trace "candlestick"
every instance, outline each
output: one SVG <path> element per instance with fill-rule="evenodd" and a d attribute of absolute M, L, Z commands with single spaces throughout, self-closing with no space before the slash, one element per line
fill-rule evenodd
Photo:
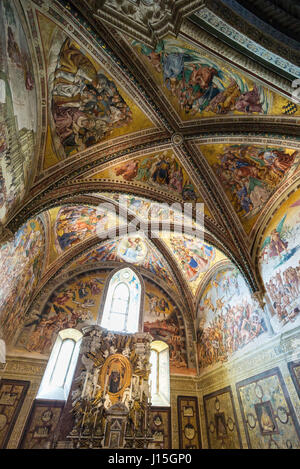
<path fill-rule="evenodd" d="M 103 394 L 105 397 L 106 391 L 106 390 L 108 382 L 108 375 L 107 373 L 105 380 L 104 390 Z"/>

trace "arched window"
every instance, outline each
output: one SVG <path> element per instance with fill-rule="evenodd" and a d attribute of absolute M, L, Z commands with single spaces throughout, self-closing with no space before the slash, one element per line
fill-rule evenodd
<path fill-rule="evenodd" d="M 112 329 L 126 330 L 130 298 L 130 293 L 128 285 L 123 282 L 116 285 L 113 292 L 112 301 L 110 310 L 109 315 L 109 322 Z"/>
<path fill-rule="evenodd" d="M 115 273 L 110 280 L 106 296 L 101 324 L 101 327 L 117 332 L 127 332 L 134 333 L 138 331 L 140 309 L 141 297 L 141 285 L 139 279 L 133 270 L 129 268 L 124 268 Z"/>
<path fill-rule="evenodd" d="M 150 376 L 151 390 L 151 402 L 153 406 L 170 406 L 170 387 L 169 364 L 169 349 L 168 345 L 164 342 L 160 341 L 155 341 L 151 343 L 151 352 L 150 356 L 151 370 Z"/>
<path fill-rule="evenodd" d="M 82 335 L 80 331 L 73 329 L 67 329 L 59 332 L 57 339 L 53 347 L 40 387 L 37 395 L 37 399 L 44 399 L 67 400 L 78 356 Z"/>

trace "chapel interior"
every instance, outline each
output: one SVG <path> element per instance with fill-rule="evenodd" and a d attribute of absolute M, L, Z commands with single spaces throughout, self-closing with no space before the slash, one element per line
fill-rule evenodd
<path fill-rule="evenodd" d="M 238 449 L 300 449 L 300 4 L 294 0 L 0 0 L 0 449 Z"/>

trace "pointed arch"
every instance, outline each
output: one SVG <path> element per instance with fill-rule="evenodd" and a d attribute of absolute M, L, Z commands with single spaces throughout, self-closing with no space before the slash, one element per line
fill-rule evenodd
<path fill-rule="evenodd" d="M 142 279 L 135 269 L 128 265 L 113 271 L 107 279 L 98 317 L 98 322 L 101 327 L 118 332 L 125 332 L 130 333 L 141 332 L 143 327 L 143 320 L 144 288 Z"/>

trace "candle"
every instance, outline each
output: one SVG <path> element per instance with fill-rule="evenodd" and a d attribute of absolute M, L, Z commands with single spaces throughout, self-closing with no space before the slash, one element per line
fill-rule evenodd
<path fill-rule="evenodd" d="M 106 390 L 108 382 L 108 375 L 107 373 L 105 380 L 104 390 L 103 394 L 105 397 L 106 391 Z"/>

